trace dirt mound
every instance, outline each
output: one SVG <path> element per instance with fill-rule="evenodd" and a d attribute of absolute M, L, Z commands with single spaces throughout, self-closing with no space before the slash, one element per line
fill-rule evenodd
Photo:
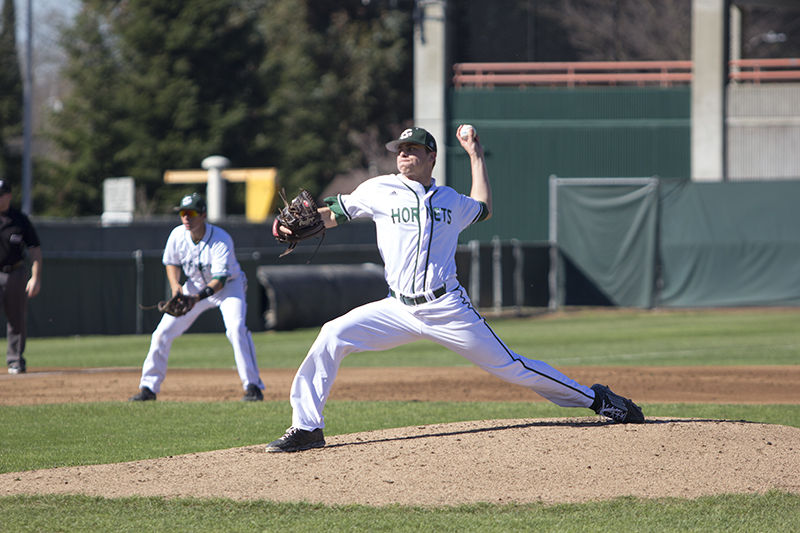
<path fill-rule="evenodd" d="M 258 446 L 107 465 L 81 466 L 0 475 L 0 494 L 35 493 L 77 493 L 101 496 L 223 497 L 239 500 L 307 501 L 329 504 L 364 504 L 453 505 L 471 503 L 581 502 L 627 495 L 647 498 L 668 497 L 694 497 L 723 493 L 751 493 L 777 489 L 800 493 L 800 482 L 794 474 L 800 441 L 800 428 L 742 422 L 688 419 L 656 419 L 642 425 L 611 424 L 592 418 L 486 421 L 415 427 L 329 437 L 326 448 L 293 454 L 267 454 Z"/>

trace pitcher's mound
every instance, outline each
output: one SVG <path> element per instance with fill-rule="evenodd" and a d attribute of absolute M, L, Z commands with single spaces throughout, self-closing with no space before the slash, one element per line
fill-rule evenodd
<path fill-rule="evenodd" d="M 722 493 L 758 493 L 776 489 L 800 494 L 800 479 L 796 477 L 797 454 L 800 449 L 800 428 L 746 422 L 691 419 L 650 419 L 642 425 L 619 425 L 592 418 L 496 420 L 422 426 L 326 437 L 327 447 L 298 453 L 265 453 L 263 445 L 118 464 L 72 467 L 0 475 L 0 494 L 78 493 L 101 496 L 223 497 L 239 500 L 306 501 L 328 504 L 403 505 L 454 505 L 472 503 L 577 502 L 627 496 L 648 498 L 667 497 L 691 498 Z"/>

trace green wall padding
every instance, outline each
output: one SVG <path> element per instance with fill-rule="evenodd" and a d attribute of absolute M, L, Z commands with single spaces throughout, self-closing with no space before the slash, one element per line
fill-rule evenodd
<path fill-rule="evenodd" d="M 694 183 L 681 180 L 659 180 L 656 194 L 649 190 L 601 184 L 594 186 L 559 186 L 558 191 L 558 241 L 561 252 L 616 305 L 639 307 L 695 307 L 800 305 L 800 211 L 796 205 L 800 196 L 800 181 Z"/>
<path fill-rule="evenodd" d="M 449 96 L 448 138 L 438 142 L 447 146 L 447 183 L 462 192 L 468 193 L 471 182 L 468 158 L 455 137 L 456 127 L 463 122 L 475 125 L 485 149 L 488 169 L 493 191 L 494 214 L 490 220 L 472 226 L 461 234 L 461 243 L 474 239 L 486 242 L 496 235 L 505 240 L 515 238 L 525 241 L 546 241 L 548 237 L 548 180 L 550 175 L 567 176 L 616 176 L 620 177 L 657 176 L 668 178 L 684 178 L 690 174 L 690 87 L 623 87 L 452 89 Z"/>
<path fill-rule="evenodd" d="M 560 249 L 608 298 L 614 305 L 628 307 L 651 307 L 654 302 L 656 263 L 656 239 L 658 219 L 658 187 L 654 182 L 646 185 L 630 186 L 559 186 L 558 191 L 558 240 Z"/>

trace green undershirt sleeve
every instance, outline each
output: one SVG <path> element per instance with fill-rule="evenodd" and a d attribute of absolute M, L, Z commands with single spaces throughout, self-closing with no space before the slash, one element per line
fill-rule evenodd
<path fill-rule="evenodd" d="M 349 221 L 349 220 L 339 202 L 338 197 L 335 196 L 325 197 L 324 201 L 334 214 L 337 225 L 341 225 L 342 224 Z"/>
<path fill-rule="evenodd" d="M 479 202 L 481 206 L 481 210 L 478 216 L 475 221 L 476 222 L 480 222 L 486 219 L 489 213 L 488 207 L 486 203 L 482 202 Z"/>

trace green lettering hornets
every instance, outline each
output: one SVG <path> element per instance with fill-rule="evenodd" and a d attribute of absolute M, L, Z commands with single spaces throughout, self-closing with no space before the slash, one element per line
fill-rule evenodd
<path fill-rule="evenodd" d="M 361 184 L 351 193 L 325 199 L 327 206 L 319 209 L 327 227 L 331 228 L 357 218 L 370 218 L 376 226 L 377 244 L 385 266 L 385 278 L 390 291 L 386 297 L 357 308 L 323 326 L 296 374 L 291 388 L 292 424 L 283 436 L 267 445 L 266 452 L 291 452 L 323 447 L 324 409 L 342 360 L 350 353 L 383 350 L 422 339 L 433 341 L 459 354 L 490 373 L 510 383 L 527 387 L 560 406 L 588 408 L 613 421 L 625 423 L 642 423 L 644 419 L 641 409 L 630 400 L 614 393 L 604 385 L 585 386 L 571 379 L 545 362 L 531 359 L 516 353 L 498 337 L 473 305 L 457 278 L 455 255 L 459 233 L 471 225 L 490 218 L 492 211 L 492 197 L 484 154 L 475 130 L 461 125 L 455 135 L 469 157 L 472 181 L 468 197 L 447 186 L 438 186 L 432 175 L 437 155 L 436 142 L 430 133 L 419 127 L 408 128 L 396 139 L 386 144 L 387 149 L 395 153 L 398 173 L 374 177 Z"/>

